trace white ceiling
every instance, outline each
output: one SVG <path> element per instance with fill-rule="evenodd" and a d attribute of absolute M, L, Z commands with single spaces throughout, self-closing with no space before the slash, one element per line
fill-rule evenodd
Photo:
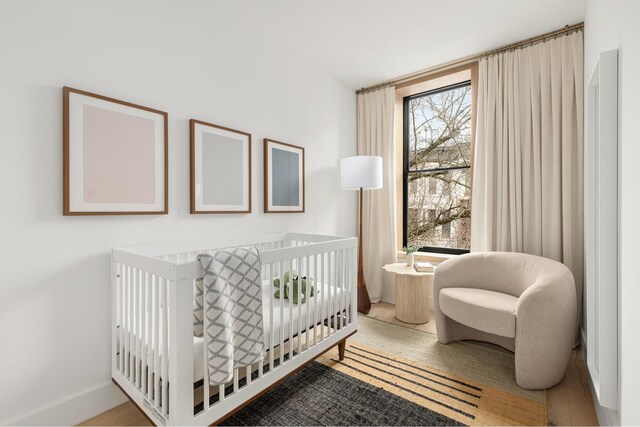
<path fill-rule="evenodd" d="M 585 13 L 586 0 L 237 0 L 224 3 L 227 10 L 253 26 L 267 38 L 292 54 L 301 54 L 354 89 L 369 85 L 504 45 L 583 21 Z"/>

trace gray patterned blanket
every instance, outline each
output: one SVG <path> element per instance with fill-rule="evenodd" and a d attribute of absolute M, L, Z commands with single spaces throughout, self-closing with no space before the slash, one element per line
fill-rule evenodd
<path fill-rule="evenodd" d="M 197 257 L 204 270 L 203 280 L 196 284 L 196 298 L 194 302 L 194 334 L 204 337 L 207 353 L 210 385 L 226 384 L 233 379 L 234 369 L 249 366 L 264 359 L 265 355 L 265 346 L 263 328 L 261 267 L 260 252 L 254 247 L 237 247 L 201 254 Z"/>

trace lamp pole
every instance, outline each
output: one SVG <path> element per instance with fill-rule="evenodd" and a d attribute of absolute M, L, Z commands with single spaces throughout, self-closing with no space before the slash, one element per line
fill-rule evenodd
<path fill-rule="evenodd" d="M 359 193 L 359 239 L 358 262 L 358 272 L 357 295 L 357 307 L 358 311 L 364 314 L 368 314 L 371 308 L 371 303 L 366 286 L 363 268 L 363 192 L 363 188 L 360 186 Z"/>

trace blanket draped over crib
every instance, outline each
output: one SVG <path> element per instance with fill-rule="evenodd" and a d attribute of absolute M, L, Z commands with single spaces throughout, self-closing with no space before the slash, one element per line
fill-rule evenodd
<path fill-rule="evenodd" d="M 203 336 L 206 346 L 210 385 L 226 384 L 233 379 L 234 369 L 249 366 L 264 359 L 265 355 L 265 346 L 263 328 L 261 263 L 259 251 L 253 247 L 236 247 L 197 255 L 204 271 L 203 280 L 196 284 L 196 299 L 194 303 L 194 333 Z M 196 308 L 200 308 L 202 316 L 199 320 Z"/>

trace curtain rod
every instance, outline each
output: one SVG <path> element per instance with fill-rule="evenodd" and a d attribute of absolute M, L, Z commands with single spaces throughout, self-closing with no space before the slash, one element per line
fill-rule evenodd
<path fill-rule="evenodd" d="M 495 55 L 500 53 L 517 49 L 533 45 L 540 42 L 563 35 L 567 35 L 583 29 L 584 22 L 572 25 L 566 25 L 564 28 L 546 33 L 495 49 L 490 50 L 446 63 L 409 74 L 387 81 L 357 90 L 355 94 L 362 94 L 377 90 L 385 87 L 392 86 L 431 74 L 471 63 L 483 58 Z"/>
<path fill-rule="evenodd" d="M 581 31 L 584 27 L 584 23 L 578 23 L 571 26 L 567 25 L 562 29 L 557 30 L 534 37 L 515 43 L 497 49 L 486 51 L 479 55 L 479 57 L 485 57 L 492 56 L 496 54 L 521 48 L 534 45 L 535 44 L 546 41 L 553 38 L 554 39 L 560 36 L 567 35 L 577 31 Z"/>

